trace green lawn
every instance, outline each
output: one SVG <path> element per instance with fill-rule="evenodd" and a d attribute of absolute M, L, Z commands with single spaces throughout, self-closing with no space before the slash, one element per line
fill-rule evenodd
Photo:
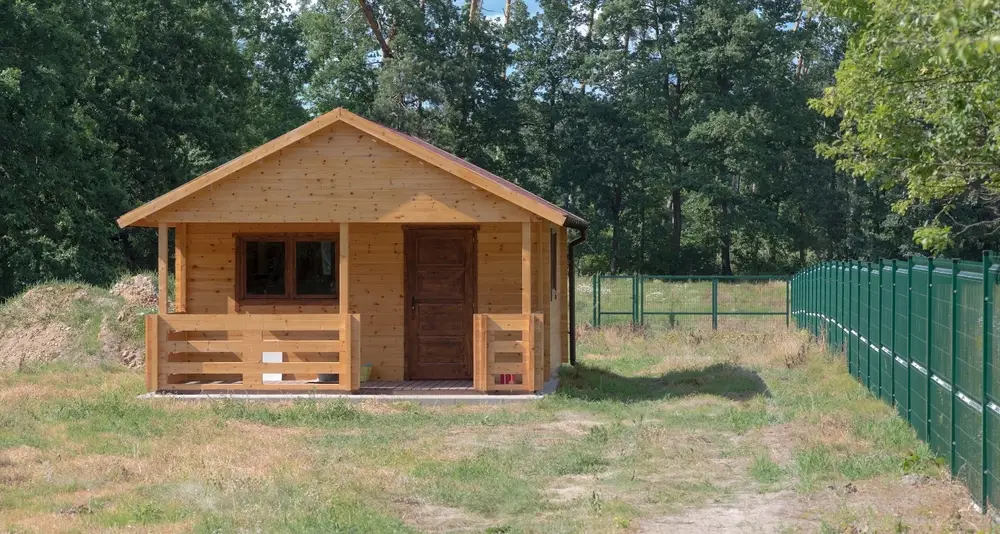
<path fill-rule="evenodd" d="M 705 531 L 941 531 L 988 529 L 982 515 L 969 511 L 969 497 L 961 486 L 943 480 L 944 471 L 906 425 L 844 372 L 844 362 L 812 345 L 799 333 L 776 328 L 747 331 L 664 330 L 649 334 L 616 329 L 582 332 L 580 367 L 564 369 L 559 392 L 534 404 L 481 407 L 428 407 L 405 403 L 356 405 L 333 401 L 283 403 L 140 400 L 142 373 L 111 366 L 51 365 L 0 374 L 0 525 L 9 532 L 93 531 L 294 532 L 672 532 L 682 527 Z"/>

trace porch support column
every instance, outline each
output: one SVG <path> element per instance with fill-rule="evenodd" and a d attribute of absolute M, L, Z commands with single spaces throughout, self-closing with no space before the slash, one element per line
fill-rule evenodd
<path fill-rule="evenodd" d="M 187 293 L 187 240 L 186 223 L 178 223 L 175 227 L 174 233 L 175 247 L 175 312 L 180 313 L 186 313 Z"/>
<path fill-rule="evenodd" d="M 159 222 L 158 228 L 158 313 L 162 314 L 166 314 L 168 310 L 167 304 L 168 286 L 168 260 L 169 256 L 168 241 L 168 235 L 169 229 L 166 222 Z"/>
<path fill-rule="evenodd" d="M 523 222 L 522 227 L 522 251 L 521 256 L 522 262 L 522 312 L 525 322 L 525 326 L 521 337 L 524 357 L 523 362 L 523 372 L 522 377 L 524 388 L 529 391 L 535 391 L 535 334 L 534 321 L 532 315 L 532 241 L 531 222 Z"/>
<path fill-rule="evenodd" d="M 338 277 L 338 292 L 340 316 L 343 324 L 340 338 L 343 342 L 344 350 L 340 356 L 344 376 L 338 377 L 345 390 L 356 391 L 360 388 L 360 332 L 359 317 L 350 313 L 349 297 L 350 265 L 350 242 L 349 223 L 343 222 L 340 226 L 338 241 L 339 252 Z"/>
<path fill-rule="evenodd" d="M 350 253 L 349 248 L 350 243 L 349 230 L 349 223 L 340 223 L 338 243 L 339 251 L 339 287 L 338 292 L 340 315 L 345 316 L 350 315 L 349 302 L 349 257 Z"/>
<path fill-rule="evenodd" d="M 531 276 L 532 272 L 532 242 L 531 229 L 532 223 L 525 221 L 522 225 L 521 273 L 522 280 L 521 289 L 522 314 L 530 314 L 532 311 L 532 296 L 531 292 L 532 284 Z"/>

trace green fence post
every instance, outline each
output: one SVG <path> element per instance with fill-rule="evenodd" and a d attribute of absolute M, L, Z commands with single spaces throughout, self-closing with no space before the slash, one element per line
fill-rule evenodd
<path fill-rule="evenodd" d="M 951 374 L 950 378 L 951 388 L 950 453 L 950 464 L 952 476 L 957 475 L 956 440 L 956 419 L 957 383 L 956 374 L 958 359 L 958 274 L 960 264 L 958 259 L 952 259 L 951 274 L 951 322 L 950 326 L 951 334 Z"/>
<path fill-rule="evenodd" d="M 845 341 L 843 329 L 844 303 L 844 275 L 843 262 L 837 261 L 837 316 L 836 325 L 838 329 L 838 350 L 842 352 L 844 348 L 844 341 Z"/>
<path fill-rule="evenodd" d="M 711 291 L 712 295 L 712 326 L 713 330 L 717 330 L 718 326 L 718 278 L 713 278 L 712 281 Z"/>
<path fill-rule="evenodd" d="M 819 284 L 819 276 L 818 267 L 814 267 L 812 271 L 812 301 L 810 307 L 812 313 L 813 323 L 813 333 L 815 337 L 819 338 L 819 290 L 818 292 Z"/>
<path fill-rule="evenodd" d="M 644 326 L 644 283 L 645 275 L 639 275 L 639 290 L 638 308 L 639 324 Z"/>
<path fill-rule="evenodd" d="M 845 299 L 848 305 L 846 317 L 847 334 L 847 349 L 845 352 L 849 374 L 853 375 L 853 371 L 851 357 L 851 347 L 853 343 L 854 336 L 851 335 L 851 330 L 853 326 L 851 315 L 853 310 L 854 300 L 850 298 L 854 290 L 854 283 L 853 262 L 849 261 L 846 265 L 847 269 L 847 290 L 845 294 Z"/>
<path fill-rule="evenodd" d="M 826 347 L 830 347 L 830 333 L 829 322 L 830 312 L 829 308 L 830 298 L 829 273 L 830 275 L 829 263 L 824 262 L 822 266 L 821 287 L 822 302 L 821 305 L 821 325 L 823 329 L 823 334 Z"/>
<path fill-rule="evenodd" d="M 862 272 L 862 263 L 859 259 L 857 262 L 857 271 L 856 282 L 857 290 L 855 330 L 854 338 L 856 339 L 855 364 L 855 368 L 859 382 L 861 379 L 861 365 L 860 356 L 862 347 L 861 342 L 862 332 L 861 316 L 860 316 L 862 280 L 861 274 Z"/>
<path fill-rule="evenodd" d="M 632 325 L 635 326 L 639 323 L 638 302 L 638 275 L 633 273 L 632 280 Z"/>
<path fill-rule="evenodd" d="M 819 331 L 824 345 L 828 345 L 828 330 L 826 326 L 826 318 L 827 314 L 826 305 L 827 300 L 826 275 L 826 264 L 820 264 L 818 276 L 818 290 L 819 294 L 818 311 L 818 317 Z"/>
<path fill-rule="evenodd" d="M 883 399 L 883 355 L 882 347 L 883 347 L 882 339 L 883 323 L 883 295 L 884 281 L 883 260 L 879 258 L 878 265 L 878 287 L 877 310 L 878 324 L 877 322 L 876 351 L 876 359 L 878 367 L 878 399 Z"/>
<path fill-rule="evenodd" d="M 906 356 L 907 366 L 906 370 L 907 396 L 907 421 L 913 427 L 912 418 L 912 318 L 912 276 L 914 264 L 914 260 L 911 255 L 907 260 L 907 325 Z"/>
<path fill-rule="evenodd" d="M 983 386 L 982 441 L 982 488 L 983 502 L 982 507 L 984 511 L 988 509 L 991 487 L 991 464 L 989 459 L 988 435 L 990 437 L 989 416 L 992 381 L 991 370 L 993 335 L 992 329 L 993 315 L 993 291 L 994 285 L 991 274 L 992 264 L 991 251 L 984 251 L 982 263 L 983 275 L 983 347 L 982 351 L 983 365 Z M 993 503 L 995 506 L 1000 503 Z"/>
<path fill-rule="evenodd" d="M 792 278 L 786 278 L 786 297 L 785 301 L 786 305 L 786 328 L 790 327 L 791 309 L 791 294 Z"/>
<path fill-rule="evenodd" d="M 601 293 L 602 287 L 601 278 L 601 274 L 597 273 L 595 276 L 595 289 L 594 296 L 595 294 L 594 321 L 595 327 L 600 327 L 601 321 Z"/>
<path fill-rule="evenodd" d="M 933 313 L 933 275 L 934 269 L 933 262 L 933 258 L 928 258 L 927 306 L 926 364 L 927 363 L 926 375 L 926 394 L 925 429 L 927 442 L 931 443 L 931 437 L 932 423 L 931 412 L 933 391 L 932 370 L 932 360 L 933 321 L 932 317 Z"/>
<path fill-rule="evenodd" d="M 896 312 L 897 300 L 896 296 L 897 280 L 897 260 L 893 259 L 890 264 L 891 272 L 890 338 L 890 383 L 891 404 L 898 414 L 898 408 L 896 400 L 895 362 L 896 358 L 895 342 L 896 338 L 895 332 L 896 320 Z"/>
<path fill-rule="evenodd" d="M 872 342 L 871 337 L 871 274 L 872 270 L 871 266 L 871 262 L 865 262 L 867 273 L 865 279 L 865 292 L 866 320 L 864 325 L 865 333 L 865 345 L 864 350 L 867 355 L 865 372 L 866 380 L 866 386 L 870 394 L 871 378 L 871 353 L 870 346 Z"/>

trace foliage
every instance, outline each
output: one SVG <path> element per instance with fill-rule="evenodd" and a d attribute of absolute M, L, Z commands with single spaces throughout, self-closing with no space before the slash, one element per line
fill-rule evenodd
<path fill-rule="evenodd" d="M 842 117 L 838 138 L 820 146 L 821 153 L 837 160 L 838 168 L 888 189 L 898 188 L 906 191 L 894 199 L 893 208 L 899 214 L 920 214 L 923 224 L 914 233 L 914 239 L 923 247 L 938 252 L 957 249 L 955 238 L 991 235 L 996 229 L 1000 160 L 998 118 L 1000 95 L 1000 46 L 997 4 L 990 0 L 967 0 L 945 3 L 923 0 L 821 0 L 822 8 L 856 26 L 843 61 L 837 70 L 836 83 L 813 106 L 827 115 Z"/>
<path fill-rule="evenodd" d="M 582 271 L 674 273 L 791 272 L 815 259 L 906 254 L 919 249 L 908 241 L 912 226 L 935 223 L 920 232 L 921 244 L 937 247 L 950 240 L 954 254 L 966 254 L 997 242 L 983 219 L 996 219 L 990 168 L 995 148 L 993 14 L 983 0 L 938 8 L 929 2 L 823 0 L 825 12 L 805 12 L 797 0 L 542 0 L 536 13 L 518 0 L 501 16 L 483 16 L 477 6 L 444 0 L 313 0 L 290 7 L 286 0 L 56 1 L 12 0 L 0 5 L 0 198 L 0 297 L 12 295 L 38 280 L 61 279 L 106 283 L 120 272 L 152 268 L 155 248 L 151 231 L 116 228 L 116 216 L 338 105 L 423 138 L 579 213 L 592 222 L 587 242 L 577 252 Z M 817 142 L 837 164 L 814 153 Z M 837 87 L 823 95 L 839 66 Z M 847 60 L 839 63 L 851 34 Z"/>

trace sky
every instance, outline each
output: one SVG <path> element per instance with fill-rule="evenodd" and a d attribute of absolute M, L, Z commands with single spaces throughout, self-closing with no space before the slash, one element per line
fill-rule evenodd
<path fill-rule="evenodd" d="M 505 6 L 505 0 L 483 0 L 483 12 L 486 16 L 502 14 Z M 539 10 L 538 0 L 525 0 L 528 7 L 529 12 L 533 14 Z"/>
<path fill-rule="evenodd" d="M 487 16 L 493 16 L 502 15 L 505 4 L 505 0 L 483 0 L 483 13 Z M 528 7 L 529 12 L 533 14 L 539 11 L 539 7 L 538 0 L 525 0 Z M 303 2 L 303 0 L 287 0 L 296 10 Z M 460 3 L 464 4 L 466 0 L 456 0 L 456 3 Z"/>

